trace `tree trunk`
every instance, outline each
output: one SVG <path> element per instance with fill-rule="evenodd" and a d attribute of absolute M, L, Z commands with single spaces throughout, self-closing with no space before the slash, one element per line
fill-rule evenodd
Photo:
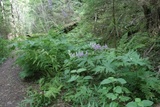
<path fill-rule="evenodd" d="M 3 19 L 4 21 L 5 19 L 5 15 L 4 10 L 5 12 L 4 7 L 2 0 L 0 0 L 0 5 L 2 10 L 1 11 Z"/>
<path fill-rule="evenodd" d="M 146 27 L 150 32 L 155 33 L 156 33 L 160 34 L 160 4 L 159 0 L 150 0 L 149 5 L 145 4 L 142 5 L 143 8 L 146 21 Z"/>

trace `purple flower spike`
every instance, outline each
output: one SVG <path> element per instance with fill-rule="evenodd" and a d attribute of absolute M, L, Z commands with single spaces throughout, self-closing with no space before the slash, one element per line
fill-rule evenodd
<path fill-rule="evenodd" d="M 76 56 L 79 57 L 80 57 L 84 56 L 84 52 L 82 51 L 80 52 L 76 52 Z"/>
<path fill-rule="evenodd" d="M 101 50 L 102 48 L 100 44 L 92 43 L 90 44 L 93 49 L 96 50 Z"/>
<path fill-rule="evenodd" d="M 86 51 L 85 53 L 82 51 L 74 53 L 71 53 L 69 50 L 68 53 L 71 59 L 72 58 L 78 57 L 79 58 L 84 56 L 88 56 L 88 52 Z"/>
<path fill-rule="evenodd" d="M 96 44 L 94 48 L 96 50 L 101 50 L 101 45 L 100 44 Z"/>
<path fill-rule="evenodd" d="M 93 48 L 95 50 L 101 50 L 108 49 L 108 46 L 106 44 L 103 46 L 102 46 L 99 44 L 94 43 L 90 43 L 91 48 Z"/>

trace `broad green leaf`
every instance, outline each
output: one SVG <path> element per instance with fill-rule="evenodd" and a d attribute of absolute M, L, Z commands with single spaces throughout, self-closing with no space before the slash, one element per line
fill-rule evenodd
<path fill-rule="evenodd" d="M 86 76 L 82 79 L 90 80 L 88 79 L 92 79 L 94 78 L 90 76 Z"/>
<path fill-rule="evenodd" d="M 125 102 L 131 99 L 130 98 L 130 97 L 125 96 L 121 96 L 119 97 L 120 101 Z"/>
<path fill-rule="evenodd" d="M 111 102 L 109 106 L 110 107 L 118 107 L 118 103 L 116 102 Z"/>
<path fill-rule="evenodd" d="M 76 73 L 78 71 L 76 70 L 73 70 L 69 72 L 73 73 Z"/>
<path fill-rule="evenodd" d="M 141 99 L 139 98 L 135 98 L 135 102 L 141 102 Z"/>
<path fill-rule="evenodd" d="M 123 93 L 122 88 L 123 87 L 117 86 L 113 88 L 113 91 L 119 94 L 122 93 Z"/>
<path fill-rule="evenodd" d="M 113 100 L 117 99 L 117 95 L 112 93 L 108 93 L 107 96 L 109 99 Z"/>
<path fill-rule="evenodd" d="M 128 107 L 138 107 L 136 103 L 137 102 L 130 102 L 125 106 Z"/>
<path fill-rule="evenodd" d="M 127 83 L 123 78 L 119 78 L 116 80 L 122 84 L 126 84 Z"/>
<path fill-rule="evenodd" d="M 65 75 L 69 74 L 70 70 L 69 71 L 68 69 L 64 71 Z"/>
<path fill-rule="evenodd" d="M 77 70 L 77 73 L 80 73 L 86 71 L 86 69 L 85 68 L 81 68 Z"/>
<path fill-rule="evenodd" d="M 112 81 L 108 79 L 103 80 L 100 84 L 102 84 L 100 85 L 112 83 Z"/>
<path fill-rule="evenodd" d="M 141 102 L 139 102 L 137 103 L 138 107 L 144 107 L 144 104 Z"/>
<path fill-rule="evenodd" d="M 113 77 L 109 77 L 108 79 L 104 79 L 100 84 L 102 85 L 111 83 L 116 81 L 117 80 Z"/>
<path fill-rule="evenodd" d="M 66 82 L 72 82 L 78 79 L 80 77 L 78 75 L 75 75 L 71 76 L 71 78 Z"/>
<path fill-rule="evenodd" d="M 113 88 L 111 87 L 103 87 L 104 88 L 100 88 L 98 91 L 99 93 L 106 94 Z"/>
<path fill-rule="evenodd" d="M 127 88 L 123 87 L 122 90 L 126 93 L 131 93 Z"/>
<path fill-rule="evenodd" d="M 152 106 L 153 104 L 153 102 L 148 100 L 143 100 L 142 102 L 144 106 Z"/>

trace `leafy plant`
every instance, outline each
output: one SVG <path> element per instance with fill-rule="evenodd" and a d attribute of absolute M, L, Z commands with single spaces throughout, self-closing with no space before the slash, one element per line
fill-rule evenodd
<path fill-rule="evenodd" d="M 128 35 L 127 34 L 123 35 L 119 42 L 118 47 L 121 51 L 122 48 L 124 51 L 128 51 L 132 49 L 133 50 L 139 50 L 141 53 L 142 49 L 143 49 L 149 45 L 151 43 L 147 41 L 150 39 L 150 38 L 147 33 L 148 32 L 142 32 L 144 33 L 140 32 L 137 32 L 139 33 L 135 33 L 132 37 L 128 37 Z"/>
<path fill-rule="evenodd" d="M 142 100 L 139 98 L 135 98 L 135 99 L 134 103 L 133 101 L 128 103 L 126 106 L 127 107 L 151 107 L 153 104 L 153 102 L 148 100 Z"/>
<path fill-rule="evenodd" d="M 60 78 L 56 77 L 55 78 L 49 79 L 45 78 L 41 78 L 39 81 L 40 89 L 44 91 L 44 96 L 50 98 L 56 98 L 57 96 L 58 95 L 59 95 L 63 86 L 60 80 Z"/>
<path fill-rule="evenodd" d="M 69 88 L 74 87 L 75 91 L 68 92 L 67 96 L 66 97 L 67 101 L 72 101 L 77 103 L 74 104 L 81 104 L 82 106 L 86 106 L 90 104 L 94 104 L 92 103 L 96 101 L 98 102 L 94 105 L 101 105 L 105 106 L 108 104 L 114 105 L 115 107 L 119 105 L 123 106 L 128 103 L 126 102 L 132 101 L 132 99 L 137 97 L 145 99 L 155 100 L 155 96 L 156 94 L 160 94 L 159 89 L 160 88 L 154 88 L 153 86 L 159 87 L 160 85 L 157 81 L 160 81 L 155 75 L 157 75 L 155 73 L 150 71 L 151 70 L 152 70 L 150 65 L 147 59 L 143 58 L 142 58 L 134 51 L 122 52 L 122 50 L 118 50 L 112 49 L 107 47 L 106 49 L 102 49 L 103 46 L 99 45 L 93 45 L 95 46 L 93 49 L 92 45 L 88 45 L 89 47 L 82 51 L 76 52 L 74 53 L 69 51 L 70 59 L 65 61 L 65 75 L 66 79 L 68 78 L 67 84 L 71 83 L 74 84 L 67 87 Z M 102 85 L 106 85 L 105 87 L 101 87 L 101 84 Z M 87 55 L 84 51 L 88 51 Z M 120 85 L 115 82 L 118 82 L 122 85 Z M 71 94 L 76 93 L 75 96 Z M 97 92 L 101 92 L 102 93 L 97 93 Z M 101 98 L 101 100 L 97 99 Z M 82 90 L 85 89 L 87 90 Z"/>
<path fill-rule="evenodd" d="M 142 102 L 148 101 L 149 102 L 151 101 L 156 102 L 159 97 L 156 96 L 160 94 L 160 81 L 155 72 L 152 72 L 152 68 L 147 58 L 142 58 L 135 49 L 131 51 L 128 47 L 124 52 L 121 48 L 113 49 L 115 48 L 109 48 L 105 43 L 104 45 L 93 42 L 84 44 L 84 40 L 82 43 L 75 42 L 78 40 L 69 40 L 58 33 L 54 31 L 50 32 L 48 36 L 43 36 L 28 39 L 22 42 L 26 45 L 18 44 L 19 49 L 19 56 L 17 62 L 25 68 L 26 72 L 24 76 L 29 76 L 39 74 L 43 75 L 44 78 L 40 79 L 39 84 L 44 97 L 52 100 L 58 98 L 62 91 L 64 96 L 59 98 L 73 105 L 71 106 L 79 106 L 85 107 L 92 106 L 97 107 L 101 106 L 104 107 L 108 106 L 121 107 L 132 104 L 135 98 L 146 99 Z M 147 106 L 146 104 L 142 106 Z"/>
<path fill-rule="evenodd" d="M 63 86 L 60 82 L 59 78 L 56 77 L 52 79 L 45 78 L 41 78 L 39 81 L 40 88 L 37 92 L 37 90 L 29 89 L 27 93 L 27 97 L 19 103 L 20 107 L 42 107 L 47 106 L 54 100 L 56 100 L 57 96 L 60 94 L 62 86 Z"/>
<path fill-rule="evenodd" d="M 28 98 L 26 98 L 19 103 L 19 106 L 22 107 L 29 107 L 27 106 L 32 107 L 43 107 L 49 105 L 51 103 L 51 99 L 49 97 L 45 97 L 43 93 L 44 92 L 39 92 L 35 90 L 29 89 L 29 91 L 27 93 Z"/>
<path fill-rule="evenodd" d="M 0 64 L 7 58 L 10 52 L 10 50 L 7 46 L 9 45 L 9 42 L 1 37 L 0 38 L 0 51 L 1 49 L 0 56 Z"/>
<path fill-rule="evenodd" d="M 32 76 L 36 75 L 47 76 L 54 76 L 57 72 L 62 70 L 61 67 L 63 65 L 64 59 L 68 57 L 67 52 L 67 43 L 65 40 L 65 38 L 61 38 L 63 37 L 56 39 L 55 40 L 54 35 L 50 36 L 51 35 L 41 36 L 33 38 L 27 39 L 23 41 L 18 42 L 17 48 L 20 49 L 17 51 L 18 57 L 16 63 L 20 65 L 23 69 L 23 72 L 20 73 L 20 76 L 23 78 Z"/>

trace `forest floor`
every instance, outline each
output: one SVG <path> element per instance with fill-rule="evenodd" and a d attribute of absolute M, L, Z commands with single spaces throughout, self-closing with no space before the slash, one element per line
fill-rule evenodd
<path fill-rule="evenodd" d="M 22 100 L 23 100 L 26 93 L 28 87 L 32 85 L 33 84 L 22 81 L 19 77 L 19 72 L 22 70 L 17 66 L 13 65 L 15 60 L 15 58 L 11 58 L 7 59 L 1 66 L 0 64 L 0 107 L 18 107 L 18 103 Z"/>

